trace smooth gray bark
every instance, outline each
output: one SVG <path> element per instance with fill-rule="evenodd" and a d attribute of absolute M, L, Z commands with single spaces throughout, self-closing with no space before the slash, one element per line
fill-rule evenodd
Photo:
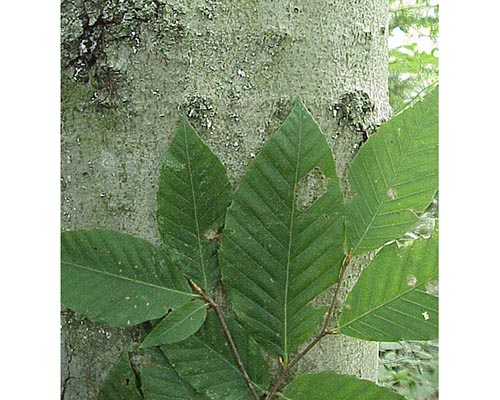
<path fill-rule="evenodd" d="M 343 179 L 346 168 L 366 134 L 389 115 L 387 84 L 387 60 L 388 1 L 384 0 L 209 1 L 65 0 L 62 4 L 62 166 L 62 229 L 103 227 L 124 231 L 160 244 L 155 218 L 157 181 L 162 159 L 181 113 L 186 113 L 201 136 L 226 166 L 233 185 L 237 184 L 245 169 L 289 111 L 295 96 L 300 95 L 328 137 L 337 161 L 339 174 Z M 62 385 L 65 399 L 95 399 L 98 387 L 122 350 L 128 349 L 137 337 L 137 331 L 98 326 L 64 309 L 62 320 Z M 304 362 L 302 370 L 330 369 L 376 380 L 377 345 L 341 337 L 324 341 Z"/>

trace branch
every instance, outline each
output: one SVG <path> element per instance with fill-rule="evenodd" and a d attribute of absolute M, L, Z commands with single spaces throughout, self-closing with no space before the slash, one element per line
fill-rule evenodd
<path fill-rule="evenodd" d="M 240 371 L 241 372 L 252 395 L 255 400 L 261 400 L 247 372 L 237 348 L 233 338 L 227 325 L 220 304 L 215 301 L 204 292 L 196 283 L 189 279 L 189 283 L 191 287 L 196 293 L 202 297 L 204 301 L 210 305 L 214 310 L 218 318 L 221 325 L 227 342 Z"/>
<path fill-rule="evenodd" d="M 265 400 L 273 400 L 290 370 L 310 351 L 327 335 L 336 335 L 340 333 L 337 329 L 329 329 L 328 326 L 334 314 L 338 296 L 347 268 L 352 258 L 352 249 L 346 256 L 344 260 L 340 271 L 338 283 L 335 291 L 328 311 L 325 317 L 320 333 L 300 352 L 297 355 L 281 372 L 278 378 Z"/>
<path fill-rule="evenodd" d="M 343 262 L 339 275 L 339 280 L 327 314 L 324 321 L 322 328 L 322 332 L 328 330 L 328 326 L 332 317 L 334 313 L 341 285 L 344 279 L 346 270 L 349 265 L 352 258 L 353 250 L 351 249 L 346 256 Z"/>

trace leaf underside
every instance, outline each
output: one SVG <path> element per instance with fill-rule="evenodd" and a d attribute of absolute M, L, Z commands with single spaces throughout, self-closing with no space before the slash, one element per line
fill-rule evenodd
<path fill-rule="evenodd" d="M 227 213 L 226 223 L 220 251 L 223 283 L 229 294 L 233 307 L 243 324 L 270 353 L 282 355 L 286 364 L 289 353 L 293 351 L 314 332 L 323 315 L 323 311 L 312 308 L 309 304 L 316 296 L 337 281 L 340 266 L 343 256 L 343 202 L 337 179 L 335 163 L 324 134 L 299 99 L 287 118 L 276 134 L 269 139 L 247 171 L 233 196 L 233 201 Z"/>
<path fill-rule="evenodd" d="M 253 398 L 227 344 L 220 324 L 214 312 L 208 312 L 206 322 L 196 334 L 181 342 L 160 347 L 181 377 L 199 392 L 210 398 L 214 398 L 222 400 L 247 399 Z M 267 365 L 258 346 L 255 342 L 236 321 L 227 318 L 226 321 L 237 347 L 242 360 L 252 381 L 259 387 L 267 387 L 269 383 L 269 374 Z"/>
<path fill-rule="evenodd" d="M 320 373 L 301 375 L 285 387 L 283 394 L 285 399 L 290 400 L 329 400 L 333 399 L 338 400 L 404 400 L 404 397 L 395 393 L 388 389 L 377 386 L 375 383 L 365 380 L 359 379 L 353 376 L 338 375 L 332 372 L 320 372 Z"/>
<path fill-rule="evenodd" d="M 423 212 L 435 196 L 438 186 L 438 89 L 436 88 L 422 100 L 383 125 L 376 134 L 365 143 L 353 161 L 348 174 L 348 178 L 353 199 L 346 204 L 346 224 L 348 245 L 355 256 L 379 248 L 385 243 L 402 235 L 418 220 L 414 212 Z"/>
<path fill-rule="evenodd" d="M 96 322 L 102 322 L 112 326 L 129 326 L 161 317 L 169 311 L 186 303 L 194 297 L 185 279 L 171 263 L 161 249 L 144 240 L 125 234 L 108 230 L 78 230 L 61 233 L 61 302 L 78 313 Z"/>
<path fill-rule="evenodd" d="M 154 328 L 141 345 L 142 348 L 178 342 L 183 340 L 195 333 L 202 325 L 206 317 L 206 310 L 207 306 L 205 302 L 201 300 L 193 300 L 172 311 L 158 324 Z"/>
<path fill-rule="evenodd" d="M 137 387 L 135 374 L 130 364 L 128 352 L 123 352 L 118 361 L 113 367 L 106 379 L 99 389 L 98 400 L 141 400 L 143 399 Z"/>
<path fill-rule="evenodd" d="M 429 240 L 419 239 L 407 247 L 399 248 L 396 243 L 383 247 L 372 262 L 362 273 L 358 281 L 346 300 L 339 322 L 340 331 L 346 335 L 366 340 L 379 341 L 422 340 L 430 340 L 438 337 L 438 298 L 426 292 L 426 284 L 438 278 L 438 235 L 436 231 Z"/>
<path fill-rule="evenodd" d="M 217 251 L 219 243 L 218 235 L 223 226 L 225 213 L 231 199 L 231 187 L 224 167 L 219 160 L 201 140 L 185 118 L 181 122 L 165 156 L 161 171 L 157 196 L 158 204 L 157 214 L 159 231 L 170 257 L 180 270 L 206 291 L 215 289 L 219 276 L 217 257 Z"/>

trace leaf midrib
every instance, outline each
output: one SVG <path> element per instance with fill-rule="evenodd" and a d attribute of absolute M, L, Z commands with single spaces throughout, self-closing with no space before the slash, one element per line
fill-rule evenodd
<path fill-rule="evenodd" d="M 290 217 L 289 240 L 287 252 L 286 274 L 284 300 L 284 364 L 287 365 L 288 361 L 288 331 L 287 333 L 288 328 L 287 324 L 288 318 L 288 293 L 292 246 L 292 245 L 295 211 L 295 201 L 298 179 L 300 161 L 300 157 L 302 133 L 302 121 L 299 114 L 298 119 L 298 143 L 295 172 L 293 189 L 293 193 L 291 197 L 291 210 Z"/>
<path fill-rule="evenodd" d="M 63 261 L 62 264 L 77 268 L 80 268 L 91 272 L 108 276 L 122 280 L 128 281 L 137 284 L 174 293 L 192 297 L 197 297 L 197 295 L 191 293 L 179 291 L 180 290 L 173 289 L 166 287 L 157 285 L 139 280 L 135 280 L 131 278 L 122 275 L 118 275 L 111 273 L 107 271 L 100 270 L 93 268 L 80 264 Z"/>
<path fill-rule="evenodd" d="M 196 201 L 192 170 L 191 163 L 191 159 L 189 151 L 189 145 L 187 139 L 186 122 L 184 122 L 183 132 L 184 136 L 184 140 L 186 156 L 190 182 L 190 186 L 193 204 L 194 214 L 196 229 L 196 237 L 197 241 L 200 260 L 200 264 L 203 276 L 203 287 L 206 291 L 208 288 L 208 283 L 206 273 L 206 268 L 203 254 L 203 250 L 201 240 L 201 236 L 199 224 L 198 213 L 197 201 Z"/>

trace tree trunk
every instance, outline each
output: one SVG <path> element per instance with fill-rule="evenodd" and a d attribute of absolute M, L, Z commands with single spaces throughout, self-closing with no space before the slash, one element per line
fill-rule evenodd
<path fill-rule="evenodd" d="M 345 184 L 345 170 L 359 146 L 374 127 L 389 116 L 387 85 L 387 61 L 388 0 L 277 0 L 273 1 L 157 0 L 64 0 L 62 4 L 62 176 L 62 229 L 104 227 L 131 233 L 160 245 L 155 218 L 157 181 L 163 156 L 182 113 L 186 113 L 202 138 L 224 163 L 235 187 L 245 169 L 290 110 L 295 97 L 300 95 L 327 136 L 337 161 L 339 175 Z M 91 323 L 68 310 L 62 310 L 62 399 L 95 399 L 98 387 L 122 350 L 129 348 L 137 336 L 135 329 L 113 329 Z M 329 369 L 376 380 L 377 345 L 341 337 L 322 342 L 303 363 L 302 370 Z"/>

